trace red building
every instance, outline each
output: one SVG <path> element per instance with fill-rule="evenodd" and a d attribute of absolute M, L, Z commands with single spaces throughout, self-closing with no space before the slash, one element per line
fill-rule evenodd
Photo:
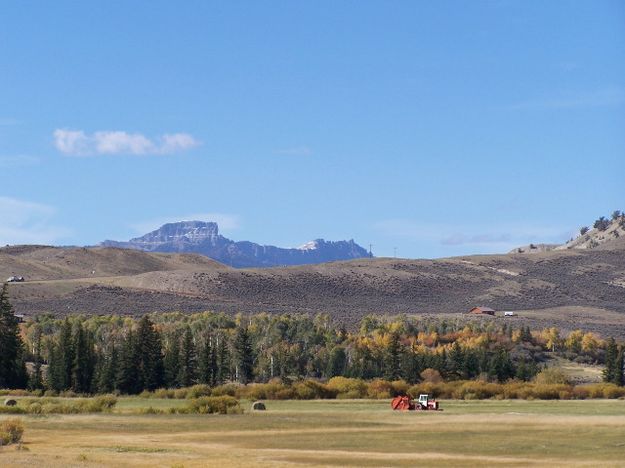
<path fill-rule="evenodd" d="M 487 307 L 482 306 L 478 307 L 474 307 L 467 312 L 470 314 L 474 314 L 489 315 L 494 316 L 495 314 L 495 310 Z"/>

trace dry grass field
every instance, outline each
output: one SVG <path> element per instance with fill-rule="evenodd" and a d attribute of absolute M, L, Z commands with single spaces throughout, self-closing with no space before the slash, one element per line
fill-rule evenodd
<path fill-rule="evenodd" d="M 625 449 L 625 400 L 564 401 L 444 401 L 443 412 L 398 413 L 391 411 L 388 401 L 339 400 L 323 401 L 268 401 L 268 411 L 235 415 L 136 415 L 137 410 L 150 406 L 163 409 L 184 401 L 122 398 L 112 414 L 29 416 L 22 416 L 26 429 L 21 450 L 13 445 L 0 450 L 0 465 L 4 467 L 31 466 L 69 467 L 130 466 L 143 467 L 260 466 L 273 467 L 299 464 L 318 466 L 622 466 Z"/>

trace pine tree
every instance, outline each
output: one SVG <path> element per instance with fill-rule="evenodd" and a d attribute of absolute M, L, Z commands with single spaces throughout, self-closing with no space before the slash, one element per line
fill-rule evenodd
<path fill-rule="evenodd" d="M 70 388 L 72 383 L 72 373 L 74 362 L 74 353 L 72 333 L 72 327 L 67 317 L 61 327 L 59 338 L 57 360 L 58 358 L 59 374 L 59 381 L 58 379 L 59 390 L 65 390 Z"/>
<path fill-rule="evenodd" d="M 108 356 L 103 356 L 98 379 L 97 389 L 99 393 L 107 393 L 111 392 L 115 389 L 116 381 L 116 373 L 118 366 L 118 355 L 116 346 L 112 346 L 111 350 Z"/>
<path fill-rule="evenodd" d="M 187 326 L 182 340 L 182 344 L 180 352 L 180 358 L 178 378 L 179 384 L 183 387 L 187 387 L 196 383 L 197 379 L 197 356 L 190 327 Z"/>
<path fill-rule="evenodd" d="M 169 338 L 169 346 L 165 353 L 164 362 L 164 377 L 165 385 L 169 388 L 173 388 L 178 387 L 178 378 L 180 358 L 180 341 L 178 333 L 176 332 Z"/>
<path fill-rule="evenodd" d="M 159 332 L 155 329 L 154 325 L 147 315 L 144 315 L 139 322 L 136 338 L 136 348 L 135 352 L 137 360 L 136 364 L 138 377 L 137 381 L 138 391 L 147 390 L 154 390 L 162 385 L 164 381 L 164 369 L 161 340 Z"/>
<path fill-rule="evenodd" d="M 88 393 L 91 389 L 92 368 L 91 357 L 92 354 L 89 348 L 89 342 L 81 323 L 77 322 L 74 334 L 73 352 L 74 356 L 72 371 L 71 389 L 78 393 Z"/>
<path fill-rule="evenodd" d="M 398 380 L 401 376 L 401 358 L 402 352 L 400 338 L 398 333 L 395 332 L 390 335 L 389 345 L 385 351 L 384 362 L 384 378 L 388 380 Z"/>
<path fill-rule="evenodd" d="M 603 372 L 603 378 L 604 382 L 613 382 L 617 376 L 616 367 L 616 363 L 618 356 L 618 349 L 615 341 L 612 336 L 607 343 L 605 355 L 605 368 Z"/>
<path fill-rule="evenodd" d="M 0 388 L 25 388 L 27 383 L 27 374 L 25 368 L 23 342 L 20 335 L 19 322 L 14 313 L 13 308 L 8 299 L 8 285 L 4 284 L 0 293 Z"/>
<path fill-rule="evenodd" d="M 329 378 L 336 376 L 340 376 L 344 375 L 345 371 L 346 363 L 346 356 L 345 349 L 341 346 L 335 346 L 330 352 L 330 353 L 325 374 Z"/>
<path fill-rule="evenodd" d="M 213 386 L 216 384 L 217 372 L 217 362 L 216 358 L 215 347 L 211 345 L 212 337 L 207 337 L 204 342 L 199 354 L 199 382 Z"/>
<path fill-rule="evenodd" d="M 42 331 L 37 318 L 36 322 L 33 335 L 34 345 L 34 365 L 33 372 L 29 380 L 29 389 L 34 390 L 43 389 L 43 381 L 41 367 L 42 362 L 41 351 L 41 347 Z"/>
<path fill-rule="evenodd" d="M 620 348 L 614 361 L 614 376 L 612 382 L 617 385 L 622 386 L 625 384 L 624 367 L 625 349 L 625 345 L 620 347 Z"/>
<path fill-rule="evenodd" d="M 231 378 L 230 363 L 230 356 L 227 339 L 225 335 L 217 335 L 217 349 L 216 353 L 217 371 L 216 384 L 219 385 L 224 383 Z"/>
<path fill-rule="evenodd" d="M 234 349 L 236 364 L 238 372 L 237 378 L 241 383 L 246 384 L 254 380 L 254 358 L 252 346 L 247 327 L 240 326 L 237 331 L 234 343 Z"/>
<path fill-rule="evenodd" d="M 455 341 L 452 347 L 448 357 L 448 370 L 449 374 L 453 377 L 458 378 L 462 377 L 464 372 L 464 368 L 465 360 L 464 353 L 458 342 L 459 341 Z"/>
<path fill-rule="evenodd" d="M 130 394 L 139 393 L 139 382 L 137 370 L 136 341 L 134 333 L 130 330 L 125 340 L 123 341 L 119 358 L 119 364 L 116 376 L 116 382 L 115 386 L 121 393 Z"/>

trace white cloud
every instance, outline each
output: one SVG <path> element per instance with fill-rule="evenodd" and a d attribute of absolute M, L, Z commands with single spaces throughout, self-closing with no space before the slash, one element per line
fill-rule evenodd
<path fill-rule="evenodd" d="M 229 232 L 237 229 L 240 225 L 240 220 L 238 216 L 230 214 L 218 213 L 197 213 L 177 216 L 162 217 L 135 223 L 130 226 L 138 234 L 145 234 L 155 230 L 165 224 L 183 221 L 199 221 L 214 222 L 218 223 L 220 232 Z"/>
<path fill-rule="evenodd" d="M 512 105 L 510 108 L 514 110 L 532 110 L 551 109 L 555 110 L 562 109 L 609 107 L 625 104 L 625 89 L 618 87 L 609 87 L 591 92 L 574 95 L 566 95 L 558 97 L 554 97 L 535 99 L 529 100 Z"/>
<path fill-rule="evenodd" d="M 90 135 L 81 130 L 56 129 L 53 134 L 55 147 L 61 152 L 68 155 L 78 156 L 123 154 L 136 155 L 160 155 L 171 154 L 187 150 L 199 146 L 200 142 L 191 135 L 186 133 L 165 134 L 155 139 L 151 139 L 139 133 L 130 133 L 123 131 L 97 131 Z"/>
<path fill-rule="evenodd" d="M 313 154 L 312 149 L 306 146 L 300 146 L 296 147 L 293 147 L 280 149 L 276 151 L 277 154 L 289 156 L 309 156 Z"/>
<path fill-rule="evenodd" d="M 413 220 L 400 218 L 380 221 L 373 226 L 380 232 L 391 238 L 403 238 L 418 242 L 428 242 L 450 247 L 461 246 L 487 247 L 500 251 L 509 250 L 513 248 L 531 243 L 561 243 L 567 240 L 571 234 L 571 229 L 561 226 L 529 225 L 525 224 L 521 225 L 507 224 L 493 225 L 485 229 L 484 225 L 467 225 L 420 223 Z"/>
<path fill-rule="evenodd" d="M 0 196 L 0 245 L 11 244 L 51 244 L 70 235 L 68 230 L 52 224 L 52 219 L 56 212 L 55 208 L 47 205 Z"/>

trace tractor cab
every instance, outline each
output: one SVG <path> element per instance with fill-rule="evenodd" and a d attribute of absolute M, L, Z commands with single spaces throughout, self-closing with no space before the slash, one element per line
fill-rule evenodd
<path fill-rule="evenodd" d="M 418 402 L 417 402 L 421 409 L 426 410 L 438 410 L 438 402 L 435 400 L 430 398 L 429 394 L 420 394 L 419 397 Z"/>

